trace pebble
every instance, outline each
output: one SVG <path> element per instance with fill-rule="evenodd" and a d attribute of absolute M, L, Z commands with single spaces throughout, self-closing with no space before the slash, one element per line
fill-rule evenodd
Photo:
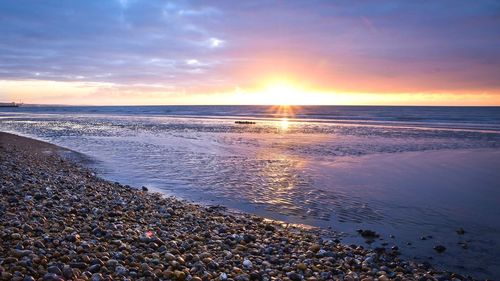
<path fill-rule="evenodd" d="M 302 276 L 294 272 L 291 272 L 287 274 L 288 278 L 293 281 L 300 281 L 302 280 Z"/>
<path fill-rule="evenodd" d="M 307 269 L 307 265 L 304 263 L 301 263 L 297 264 L 297 269 L 303 271 L 305 271 Z"/>
<path fill-rule="evenodd" d="M 66 238 L 67 241 L 72 242 L 76 242 L 80 240 L 80 235 L 78 234 L 70 234 L 72 235 L 68 235 Z"/>
<path fill-rule="evenodd" d="M 174 275 L 176 279 L 181 281 L 185 280 L 186 276 L 186 274 L 182 271 L 176 270 L 175 272 L 174 270 Z"/>
<path fill-rule="evenodd" d="M 49 266 L 47 269 L 48 272 L 51 273 L 58 275 L 62 275 L 62 271 L 58 268 L 60 267 L 54 266 Z"/>
<path fill-rule="evenodd" d="M 66 265 L 65 267 L 64 265 L 62 272 L 62 276 L 67 279 L 72 279 L 73 275 L 74 275 L 73 270 L 70 266 Z"/>
<path fill-rule="evenodd" d="M 321 248 L 321 246 L 317 244 L 313 244 L 310 248 L 311 251 L 314 252 L 318 252 Z"/>
<path fill-rule="evenodd" d="M 100 271 L 101 267 L 101 265 L 99 264 L 94 264 L 90 266 L 87 270 L 92 273 L 96 273 Z"/>
<path fill-rule="evenodd" d="M 15 249 L 12 254 L 16 257 L 19 258 L 21 258 L 32 254 L 32 251 L 30 250 L 23 250 Z"/>
<path fill-rule="evenodd" d="M 253 266 L 251 261 L 247 259 L 246 258 L 243 262 L 243 266 L 248 269 L 251 269 L 252 267 Z"/>
<path fill-rule="evenodd" d="M 91 281 L 99 281 L 104 280 L 104 278 L 102 274 L 98 273 L 94 273 L 91 278 Z"/>
<path fill-rule="evenodd" d="M 42 280 L 45 281 L 64 281 L 64 279 L 56 274 L 55 273 L 51 273 L 49 272 L 44 275 Z"/>
<path fill-rule="evenodd" d="M 245 274 L 240 274 L 236 276 L 235 281 L 248 281 L 250 280 L 249 275 Z"/>
<path fill-rule="evenodd" d="M 128 272 L 127 268 L 126 268 L 122 266 L 117 266 L 115 269 L 115 273 L 119 276 L 127 276 Z"/>
<path fill-rule="evenodd" d="M 169 253 L 166 253 L 165 256 L 166 260 L 169 261 L 175 260 L 176 258 L 173 254 Z"/>

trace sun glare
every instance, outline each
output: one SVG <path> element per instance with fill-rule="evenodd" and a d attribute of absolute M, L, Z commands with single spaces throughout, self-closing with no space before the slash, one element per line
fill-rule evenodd
<path fill-rule="evenodd" d="M 273 79 L 266 82 L 261 89 L 259 94 L 262 98 L 267 104 L 276 105 L 287 106 L 296 105 L 311 104 L 311 99 L 314 95 L 302 85 L 286 79 L 282 79 L 276 80 Z"/>
<path fill-rule="evenodd" d="M 281 130 L 285 131 L 288 130 L 289 126 L 289 123 L 288 118 L 282 118 L 279 122 Z"/>
<path fill-rule="evenodd" d="M 272 84 L 268 86 L 264 92 L 267 94 L 272 104 L 279 105 L 285 105 L 283 106 L 294 104 L 297 100 L 298 94 L 298 90 L 292 86 L 287 84 L 281 83 L 275 83 L 277 84 Z"/>
<path fill-rule="evenodd" d="M 269 83 L 262 92 L 265 99 L 268 103 L 274 105 L 269 109 L 275 117 L 279 118 L 279 127 L 283 130 L 287 130 L 289 126 L 288 118 L 293 118 L 298 104 L 303 104 L 303 99 L 306 95 L 302 90 L 290 83 L 279 81 L 280 82 L 276 82 Z"/>
<path fill-rule="evenodd" d="M 278 106 L 282 106 L 284 110 L 287 107 L 294 106 L 292 107 L 308 105 L 334 104 L 332 96 L 337 94 L 333 92 L 323 92 L 323 90 L 315 89 L 311 84 L 306 81 L 301 81 L 300 79 L 284 78 L 267 78 L 262 80 L 254 87 L 245 88 L 237 86 L 230 95 L 235 104 L 267 105 Z"/>

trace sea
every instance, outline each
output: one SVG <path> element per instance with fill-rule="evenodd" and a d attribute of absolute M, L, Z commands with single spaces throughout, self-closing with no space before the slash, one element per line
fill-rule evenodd
<path fill-rule="evenodd" d="M 500 116 L 500 107 L 324 106 L 102 106 L 25 106 L 17 108 L 0 108 L 0 130 L 49 142 L 77 151 L 92 161 L 85 162 L 103 178 L 137 187 L 146 186 L 151 190 L 200 204 L 224 206 L 231 210 L 255 214 L 276 220 L 335 231 L 344 243 L 361 245 L 367 248 L 396 246 L 405 258 L 429 263 L 439 268 L 482 279 L 500 280 Z M 378 232 L 381 239 L 366 241 L 358 233 L 358 229 L 369 229 Z M 438 253 L 432 248 L 437 245 L 446 246 L 446 252 Z"/>

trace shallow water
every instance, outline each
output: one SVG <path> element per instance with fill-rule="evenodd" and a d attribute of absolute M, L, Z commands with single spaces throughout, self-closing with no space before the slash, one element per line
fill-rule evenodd
<path fill-rule="evenodd" d="M 500 250 L 500 175 L 497 171 L 500 166 L 500 108 L 328 107 L 302 107 L 292 118 L 273 113 L 267 107 L 68 107 L 46 108 L 42 107 L 0 111 L 0 129 L 49 141 L 86 154 L 95 159 L 95 166 L 105 178 L 138 186 L 142 185 L 197 202 L 222 205 L 291 222 L 332 228 L 345 232 L 344 242 L 365 243 L 354 233 L 357 228 L 375 229 L 385 239 L 366 246 L 376 247 L 385 241 L 389 246 L 398 245 L 405 255 L 427 261 L 447 269 L 462 272 L 480 278 L 500 279 L 500 268 L 496 256 Z M 445 245 L 448 251 L 437 256 L 431 248 L 439 243 Z M 256 119 L 256 125 L 237 125 L 234 119 Z M 454 232 L 461 226 L 468 232 L 463 237 Z M 460 241 L 467 241 L 468 250 L 461 248 Z M 419 237 L 430 235 L 434 238 L 423 240 Z"/>

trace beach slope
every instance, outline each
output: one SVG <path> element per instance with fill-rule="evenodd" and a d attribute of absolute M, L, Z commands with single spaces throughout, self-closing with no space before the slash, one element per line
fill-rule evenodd
<path fill-rule="evenodd" d="M 321 238 L 317 232 L 266 221 L 260 217 L 225 212 L 223 208 L 200 206 L 157 194 L 107 181 L 98 177 L 90 170 L 61 156 L 64 149 L 50 144 L 0 132 L 0 279 L 5 280 L 119 280 L 125 279 L 198 281 L 217 280 L 251 281 L 256 280 L 378 280 L 464 280 L 463 276 L 434 270 L 430 266 L 399 260 L 397 250 L 380 248 L 369 250 Z"/>

